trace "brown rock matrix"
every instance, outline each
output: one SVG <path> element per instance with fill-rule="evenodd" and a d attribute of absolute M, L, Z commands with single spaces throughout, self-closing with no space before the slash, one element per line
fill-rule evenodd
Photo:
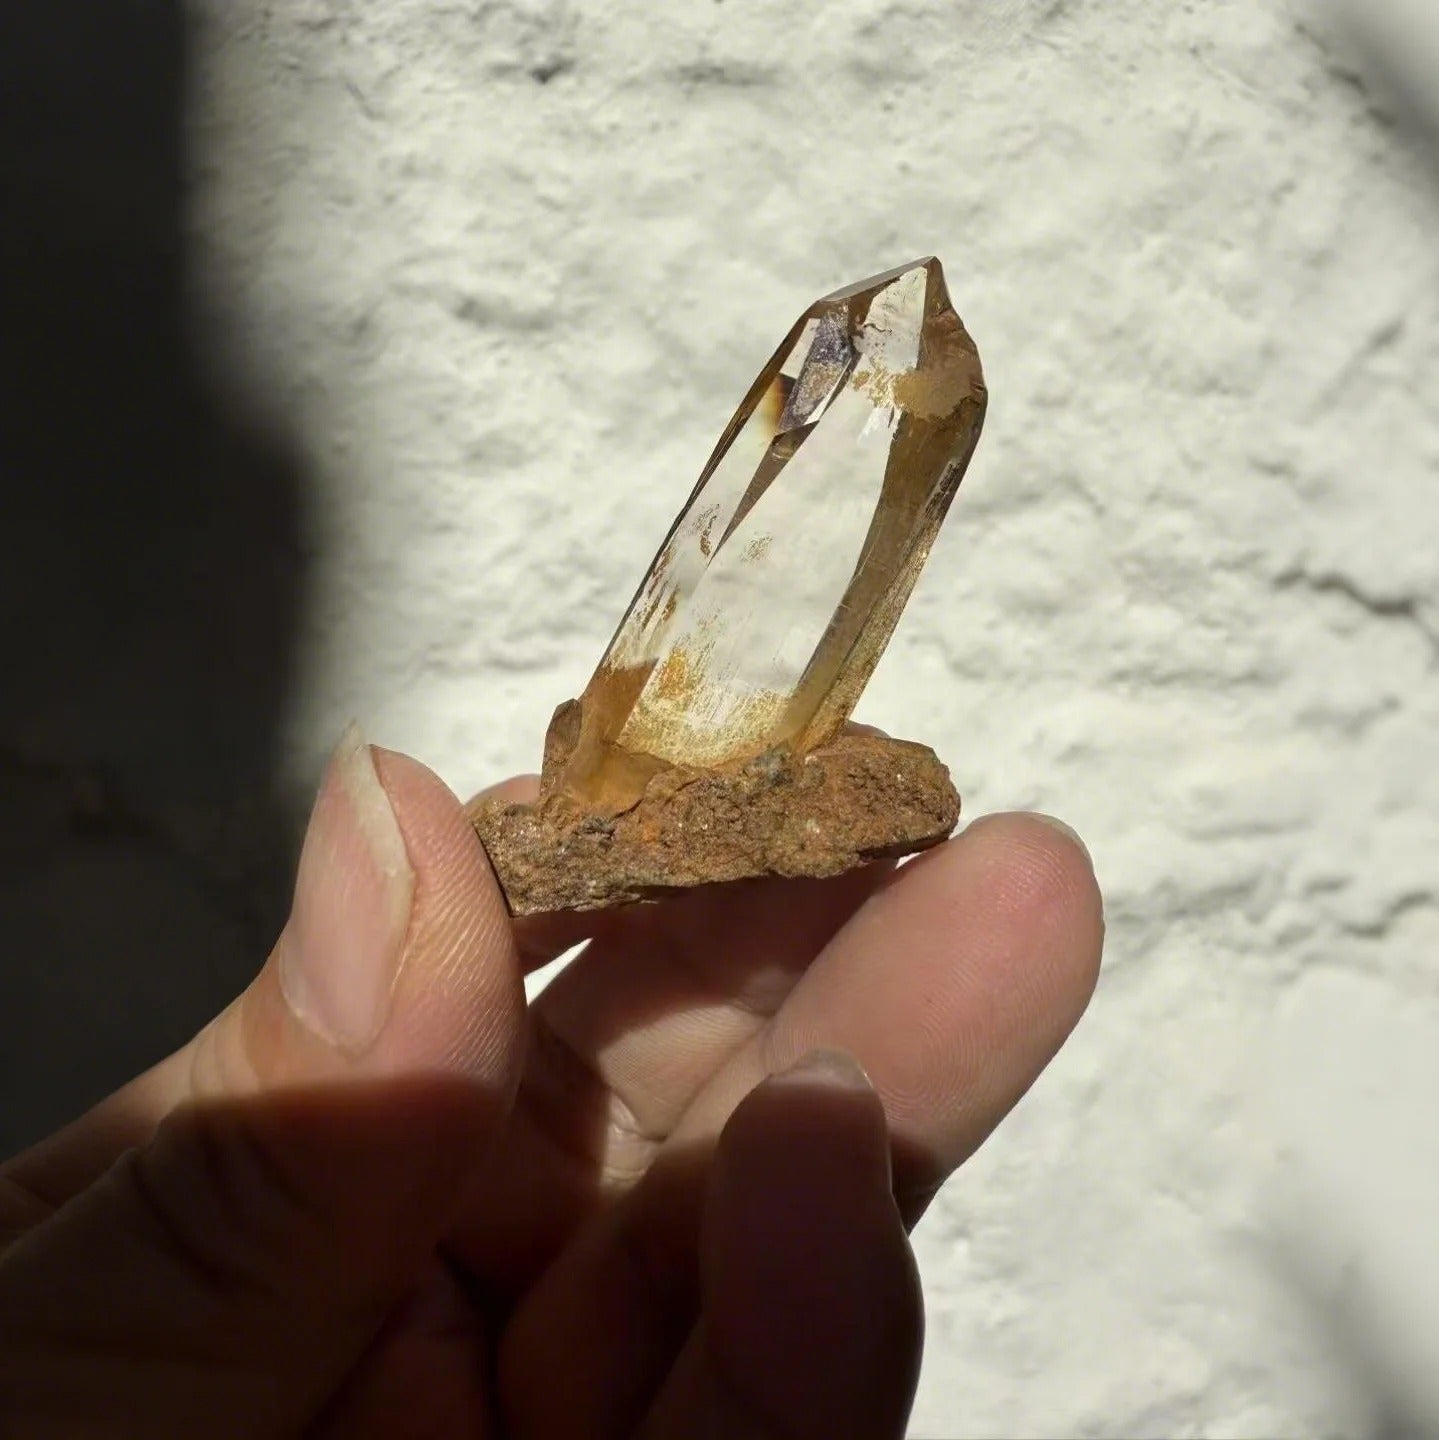
<path fill-rule="evenodd" d="M 837 874 L 869 861 L 906 854 L 942 841 L 958 821 L 960 802 L 946 768 L 927 746 L 848 729 L 829 743 L 800 756 L 772 750 L 750 761 L 711 770 L 673 766 L 656 772 L 633 807 L 609 818 L 586 810 L 561 791 L 534 805 L 480 804 L 471 816 L 514 914 L 591 909 L 655 899 L 696 885 L 761 876 L 819 877 Z"/>

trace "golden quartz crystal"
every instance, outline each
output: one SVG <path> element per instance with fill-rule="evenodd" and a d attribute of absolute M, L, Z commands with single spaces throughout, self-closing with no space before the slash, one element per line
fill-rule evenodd
<path fill-rule="evenodd" d="M 930 846 L 952 831 L 960 806 L 946 770 L 927 747 L 858 730 L 845 724 L 893 631 L 979 439 L 987 399 L 978 353 L 949 299 L 940 263 L 931 257 L 850 286 L 814 302 L 796 322 L 731 418 L 582 696 L 559 707 L 547 735 L 540 797 L 530 806 L 483 801 L 471 815 L 515 914 L 599 907 L 652 898 L 699 884 L 770 874 L 820 876 Z"/>

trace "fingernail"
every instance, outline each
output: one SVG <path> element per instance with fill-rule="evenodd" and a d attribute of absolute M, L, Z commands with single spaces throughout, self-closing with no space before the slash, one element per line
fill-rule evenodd
<path fill-rule="evenodd" d="M 353 1053 L 367 1049 L 383 1028 L 403 956 L 414 890 L 414 876 L 395 815 L 358 726 L 352 724 L 342 737 L 325 772 L 302 848 L 291 915 L 278 945 L 280 985 L 292 1011 L 304 1025 L 330 1043 Z"/>
<path fill-rule="evenodd" d="M 813 1093 L 829 1092 L 840 1108 L 827 1112 L 808 1149 L 822 1152 L 820 1162 L 810 1153 L 807 1163 L 812 1167 L 828 1165 L 842 1174 L 873 1159 L 882 1169 L 886 1188 L 892 1180 L 892 1164 L 884 1107 L 868 1073 L 851 1053 L 837 1049 L 815 1049 L 802 1056 L 794 1065 L 773 1077 L 770 1084 L 801 1086 Z"/>
<path fill-rule="evenodd" d="M 1034 812 L 1034 818 L 1071 840 L 1092 863 L 1092 857 L 1088 847 L 1078 833 L 1069 825 L 1055 817 L 1042 813 Z"/>
<path fill-rule="evenodd" d="M 774 1078 L 782 1081 L 791 1079 L 810 1083 L 819 1082 L 859 1091 L 873 1092 L 874 1087 L 866 1071 L 852 1055 L 845 1051 L 836 1049 L 816 1049 L 807 1053 L 787 1069 L 777 1074 Z"/>

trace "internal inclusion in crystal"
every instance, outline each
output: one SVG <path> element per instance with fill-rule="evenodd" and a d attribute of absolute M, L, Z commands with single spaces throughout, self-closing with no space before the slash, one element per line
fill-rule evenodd
<path fill-rule="evenodd" d="M 825 743 L 843 726 L 888 641 L 978 441 L 987 398 L 976 348 L 950 302 L 939 261 L 928 257 L 817 300 L 799 319 L 735 411 L 578 704 L 556 720 L 569 734 L 551 737 L 565 760 L 548 781 L 591 809 L 616 811 L 634 803 L 651 775 L 667 765 L 716 768 L 777 750 L 800 754 Z"/>

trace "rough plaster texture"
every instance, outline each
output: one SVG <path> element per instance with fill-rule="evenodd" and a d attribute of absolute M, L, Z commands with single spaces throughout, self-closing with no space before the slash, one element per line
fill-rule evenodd
<path fill-rule="evenodd" d="M 969 813 L 1033 805 L 1067 817 L 1089 840 L 1108 902 L 1107 967 L 1092 1010 L 1061 1059 L 939 1201 L 916 1235 L 932 1317 L 915 1435 L 1399 1435 L 1439 1423 L 1435 1106 L 1439 1089 L 1439 111 L 1423 3 L 1356 5 L 1350 19 L 1294 1 L 836 0 L 832 3 L 509 0 L 210 0 L 191 13 L 189 75 L 191 306 L 210 382 L 290 439 L 303 472 L 314 557 L 280 754 L 297 795 L 350 715 L 377 741 L 422 755 L 462 791 L 536 762 L 550 708 L 578 690 L 727 413 L 794 313 L 828 287 L 933 251 L 985 358 L 993 399 L 981 453 L 859 717 L 931 743 L 950 761 Z"/>

